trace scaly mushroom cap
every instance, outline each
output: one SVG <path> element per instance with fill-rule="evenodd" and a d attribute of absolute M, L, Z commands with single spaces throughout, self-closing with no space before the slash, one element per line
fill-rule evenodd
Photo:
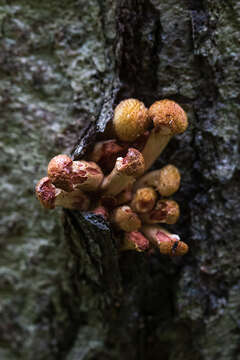
<path fill-rule="evenodd" d="M 187 129 L 188 123 L 187 116 L 184 110 L 175 102 L 171 100 L 166 99 L 164 100 L 158 101 L 151 105 L 149 109 L 149 118 L 153 121 L 156 131 L 160 131 L 167 135 L 170 134 L 172 135 L 182 133 Z"/>
<path fill-rule="evenodd" d="M 91 161 L 89 162 L 82 160 L 80 161 L 73 161 L 72 167 L 71 170 L 71 181 L 73 185 L 74 188 L 77 188 L 88 191 L 95 191 L 100 185 L 103 179 L 103 174 L 100 168 L 96 163 Z"/>
<path fill-rule="evenodd" d="M 159 248 L 160 252 L 160 253 L 172 256 L 181 256 L 188 252 L 188 245 L 180 240 L 179 236 L 178 235 L 169 233 L 169 232 L 158 225 L 144 225 L 141 229 L 141 230 L 151 243 L 152 243 Z"/>
<path fill-rule="evenodd" d="M 127 154 L 123 159 L 123 160 L 120 158 L 118 158 L 122 160 L 116 163 L 118 171 L 124 173 L 129 176 L 132 176 L 136 178 L 140 176 L 144 173 L 145 168 L 144 159 L 141 153 L 137 150 L 133 148 L 129 148 Z"/>
<path fill-rule="evenodd" d="M 147 129 L 150 125 L 151 121 L 148 116 L 148 111 L 144 104 L 140 101 L 136 99 L 131 98 L 120 102 L 114 111 L 113 124 L 115 132 L 118 138 L 123 141 L 128 141 L 133 142 L 138 136 L 143 134 Z"/>
<path fill-rule="evenodd" d="M 66 191 L 73 191 L 73 187 L 72 182 L 70 176 L 72 169 L 72 164 L 73 162 L 71 158 L 66 155 L 62 154 L 61 154 L 52 158 L 48 165 L 48 176 L 52 182 L 55 186 Z"/>
<path fill-rule="evenodd" d="M 55 207 L 55 201 L 58 191 L 49 178 L 50 177 L 45 177 L 41 179 L 40 179 L 35 188 L 36 194 L 36 196 L 40 202 L 42 206 L 48 209 L 54 209 Z"/>

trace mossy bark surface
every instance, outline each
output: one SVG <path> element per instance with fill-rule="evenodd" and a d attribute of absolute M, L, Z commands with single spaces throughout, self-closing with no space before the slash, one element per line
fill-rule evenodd
<path fill-rule="evenodd" d="M 222 1 L 204 0 L 60 0 L 0 0 L 0 147 L 1 196 L 0 239 L 1 250 L 0 273 L 0 359 L 7 360 L 137 360 L 240 360 L 240 234 L 240 192 L 239 133 L 240 97 L 239 76 L 240 2 L 235 0 Z M 59 153 L 72 153 L 75 158 L 80 158 L 97 137 L 101 137 L 117 103 L 127 97 L 136 97 L 148 106 L 158 99 L 169 98 L 179 102 L 188 113 L 190 125 L 188 131 L 172 140 L 157 163 L 157 168 L 169 163 L 179 167 L 182 177 L 182 185 L 175 197 L 181 208 L 180 221 L 170 228 L 190 245 L 190 253 L 181 259 L 173 260 L 156 253 L 151 255 L 128 252 L 118 255 L 115 239 L 106 223 L 96 216 L 61 210 L 46 211 L 41 208 L 34 196 L 34 185 L 45 173 L 49 159 Z"/>

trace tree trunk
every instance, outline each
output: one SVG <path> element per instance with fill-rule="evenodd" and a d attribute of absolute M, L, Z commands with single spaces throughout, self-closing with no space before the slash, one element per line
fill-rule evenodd
<path fill-rule="evenodd" d="M 41 0 L 0 0 L 1 42 L 0 62 L 1 80 L 0 86 L 1 196 L 1 248 L 0 287 L 1 291 L 0 360 L 121 360 L 173 360 L 240 360 L 240 272 L 238 251 L 240 234 L 239 133 L 240 88 L 238 79 L 240 48 L 240 1 L 188 0 L 88 0 Z M 84 153 L 103 132 L 117 103 L 126 97 L 136 97 L 148 106 L 156 100 L 166 98 L 176 100 L 188 113 L 190 125 L 186 133 L 173 139 L 157 163 L 158 168 L 169 163 L 176 165 L 182 173 L 182 185 L 175 197 L 181 207 L 181 216 L 177 225 L 171 228 L 190 246 L 190 252 L 182 260 L 172 260 L 157 253 L 150 255 L 131 252 L 117 253 L 116 243 L 106 223 L 96 216 L 72 211 L 43 211 L 34 197 L 34 185 L 38 179 L 44 176 L 49 159 L 59 153 L 72 153 L 75 159 L 80 158 Z"/>

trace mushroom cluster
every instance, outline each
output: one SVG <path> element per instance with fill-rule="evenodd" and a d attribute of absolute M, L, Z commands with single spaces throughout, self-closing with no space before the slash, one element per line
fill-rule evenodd
<path fill-rule="evenodd" d="M 175 102 L 167 99 L 158 101 L 152 104 L 148 110 L 143 103 L 136 99 L 128 99 L 119 103 L 114 112 L 110 133 L 112 138 L 107 140 L 97 142 L 91 152 L 84 160 L 75 161 L 66 155 L 57 155 L 48 163 L 47 177 L 42 178 L 36 186 L 36 195 L 41 204 L 48 209 L 53 209 L 57 206 L 82 211 L 89 211 L 101 216 L 111 223 L 119 241 L 119 250 L 126 250 L 145 251 L 152 247 L 157 247 L 162 254 L 167 254 L 171 256 L 180 256 L 188 252 L 188 247 L 176 234 L 172 234 L 158 224 L 175 224 L 180 214 L 179 206 L 176 201 L 169 199 L 180 187 L 180 173 L 176 167 L 169 164 L 158 170 L 148 171 L 149 169 L 165 148 L 172 136 L 182 133 L 186 130 L 188 123 L 186 112 Z"/>

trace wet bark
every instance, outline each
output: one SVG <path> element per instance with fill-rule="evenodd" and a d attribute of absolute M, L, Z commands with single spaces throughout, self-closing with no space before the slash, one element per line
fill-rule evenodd
<path fill-rule="evenodd" d="M 43 1 L 39 3 L 34 0 L 1 0 L 0 5 L 1 34 L 0 71 L 1 75 L 0 92 L 0 140 L 2 152 L 0 163 L 2 178 L 1 235 L 0 290 L 1 294 L 0 359 L 69 360 L 116 360 L 120 359 L 167 360 L 240 360 L 240 271 L 238 254 L 240 243 L 239 126 L 240 92 L 238 74 L 239 70 L 240 2 L 233 0 L 224 1 L 202 0 L 127 0 L 111 1 L 89 0 Z M 45 174 L 47 162 L 55 153 L 71 153 L 75 159 L 81 158 L 97 138 L 101 138 L 117 103 L 127 97 L 136 97 L 149 106 L 157 99 L 168 98 L 178 101 L 188 114 L 190 125 L 186 133 L 172 140 L 157 163 L 157 168 L 171 162 L 180 169 L 182 176 L 182 187 L 175 197 L 181 208 L 181 219 L 172 229 L 190 246 L 190 252 L 183 259 L 173 260 L 157 254 L 118 253 L 109 225 L 96 216 L 69 211 L 44 212 L 34 198 L 33 184 Z"/>

